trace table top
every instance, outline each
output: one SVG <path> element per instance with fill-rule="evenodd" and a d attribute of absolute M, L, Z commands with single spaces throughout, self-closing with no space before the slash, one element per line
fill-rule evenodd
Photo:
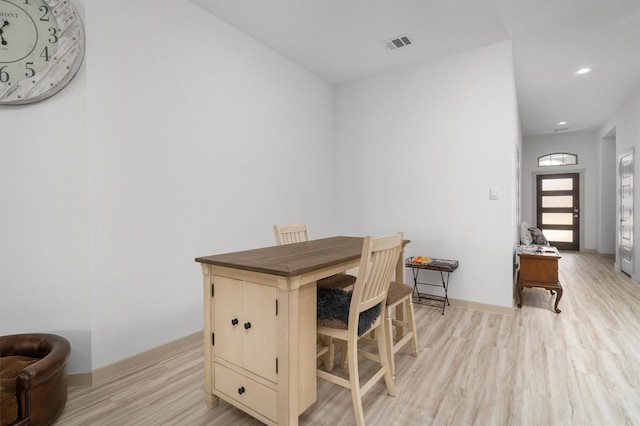
<path fill-rule="evenodd" d="M 535 245 L 533 246 L 518 246 L 517 252 L 518 256 L 523 257 L 538 257 L 561 258 L 561 257 L 556 247 L 552 246 L 539 246 Z"/>
<path fill-rule="evenodd" d="M 354 260 L 360 258 L 364 241 L 362 237 L 337 236 L 303 242 L 216 255 L 196 258 L 195 262 L 275 275 L 289 277 L 303 274 L 308 272 Z M 403 240 L 403 246 L 408 244 L 411 240 Z"/>
<path fill-rule="evenodd" d="M 282 276 L 289 277 L 298 275 L 322 268 L 360 258 L 364 239 L 360 237 L 337 236 L 333 237 L 277 246 L 268 247 L 237 252 L 196 258 L 196 262 Z"/>
<path fill-rule="evenodd" d="M 459 264 L 458 260 L 438 259 L 432 258 L 430 263 L 413 263 L 414 257 L 410 257 L 406 259 L 405 266 L 410 268 L 425 269 L 434 270 L 438 271 L 451 272 L 458 268 Z"/>

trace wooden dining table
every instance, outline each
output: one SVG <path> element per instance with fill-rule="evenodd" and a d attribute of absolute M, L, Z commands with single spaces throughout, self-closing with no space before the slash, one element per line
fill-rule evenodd
<path fill-rule="evenodd" d="M 269 425 L 297 425 L 299 415 L 316 401 L 316 281 L 356 267 L 359 265 L 364 238 L 359 237 L 337 236 L 304 242 L 195 258 L 202 265 L 204 312 L 204 361 L 205 401 L 212 409 L 222 399 Z M 403 250 L 396 265 L 396 280 L 403 278 Z M 403 247 L 410 241 L 404 239 Z"/>

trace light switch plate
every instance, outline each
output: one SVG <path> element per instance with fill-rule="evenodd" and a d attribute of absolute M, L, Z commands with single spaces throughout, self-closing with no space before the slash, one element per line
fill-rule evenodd
<path fill-rule="evenodd" d="M 498 200 L 500 197 L 500 189 L 497 187 L 491 187 L 490 190 L 490 199 L 493 200 Z"/>

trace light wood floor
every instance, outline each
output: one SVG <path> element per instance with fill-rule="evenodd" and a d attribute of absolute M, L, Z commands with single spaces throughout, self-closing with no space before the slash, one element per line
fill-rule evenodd
<path fill-rule="evenodd" d="M 552 312 L 553 296 L 543 289 L 524 289 L 524 306 L 512 316 L 451 307 L 442 316 L 438 308 L 415 305 L 420 350 L 418 358 L 411 357 L 408 345 L 396 355 L 398 396 L 387 396 L 382 381 L 366 394 L 363 400 L 366 422 L 371 425 L 640 425 L 640 287 L 623 274 L 612 270 L 613 256 L 564 252 L 560 261 L 560 279 L 565 291 L 559 306 L 561 314 Z M 203 397 L 203 352 L 199 344 L 192 346 L 100 385 L 70 389 L 68 404 L 55 426 L 92 425 L 257 425 L 262 424 L 223 401 L 214 409 L 206 408 Z M 299 418 L 302 425 L 352 425 L 354 420 L 349 391 L 319 379 L 317 402 Z M 456 286 L 454 273 L 450 285 Z"/>

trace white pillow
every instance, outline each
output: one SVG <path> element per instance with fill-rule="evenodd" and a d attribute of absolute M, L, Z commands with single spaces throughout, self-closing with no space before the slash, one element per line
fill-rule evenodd
<path fill-rule="evenodd" d="M 520 236 L 521 244 L 524 245 L 532 245 L 533 243 L 533 238 L 530 231 L 529 230 L 530 226 L 526 221 L 522 221 L 520 225 Z"/>

